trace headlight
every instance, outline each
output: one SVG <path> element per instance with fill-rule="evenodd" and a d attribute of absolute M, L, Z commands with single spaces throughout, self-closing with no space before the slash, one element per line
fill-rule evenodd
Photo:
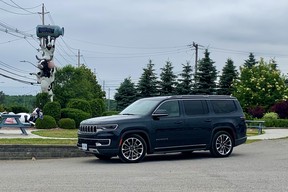
<path fill-rule="evenodd" d="M 116 129 L 118 126 L 118 124 L 108 124 L 104 125 L 97 125 L 97 132 L 99 130 L 112 129 Z"/>

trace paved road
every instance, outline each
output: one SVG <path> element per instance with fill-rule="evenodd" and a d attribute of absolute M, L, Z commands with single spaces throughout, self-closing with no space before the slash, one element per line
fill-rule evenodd
<path fill-rule="evenodd" d="M 93 157 L 44 160 L 1 161 L 0 172 L 0 188 L 2 192 L 11 191 L 15 192 L 20 191 L 66 192 L 92 191 L 107 192 L 154 192 L 174 192 L 185 191 L 209 192 L 213 191 L 230 192 L 247 192 L 254 191 L 269 192 L 273 191 L 282 192 L 288 192 L 288 139 L 280 139 L 278 140 L 265 140 L 249 144 L 242 145 L 234 149 L 233 154 L 228 158 L 213 158 L 206 152 L 193 153 L 190 157 L 186 157 L 176 154 L 163 156 L 163 155 L 152 156 L 146 157 L 142 163 L 134 164 L 125 164 L 120 162 L 118 158 L 107 161 L 101 161 Z"/>

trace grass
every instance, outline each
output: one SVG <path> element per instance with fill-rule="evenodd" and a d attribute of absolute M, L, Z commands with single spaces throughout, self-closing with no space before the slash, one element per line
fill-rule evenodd
<path fill-rule="evenodd" d="M 32 132 L 33 134 L 45 137 L 63 138 L 77 138 L 77 133 L 78 129 L 61 129 L 57 128 L 55 129 L 46 129 L 34 131 Z"/>
<path fill-rule="evenodd" d="M 0 139 L 0 144 L 17 144 L 36 145 L 75 145 L 76 147 L 77 141 L 77 133 L 78 129 L 61 129 L 57 128 L 55 129 L 46 129 L 34 131 L 32 131 L 33 134 L 45 137 L 49 137 L 47 139 L 45 138 L 28 138 L 30 139 L 22 138 L 8 138 Z M 53 139 L 55 138 L 60 138 L 58 139 Z"/>
<path fill-rule="evenodd" d="M 0 139 L 0 144 L 3 145 L 3 144 L 6 145 L 72 145 L 76 146 L 77 142 L 77 140 L 75 139 L 51 139 L 33 138 L 27 139 L 17 138 L 9 139 L 4 138 L 6 139 Z"/>
<path fill-rule="evenodd" d="M 258 129 L 247 129 L 247 131 L 246 135 L 249 137 L 250 136 L 254 136 L 258 135 Z M 262 129 L 263 135 L 265 133 Z"/>

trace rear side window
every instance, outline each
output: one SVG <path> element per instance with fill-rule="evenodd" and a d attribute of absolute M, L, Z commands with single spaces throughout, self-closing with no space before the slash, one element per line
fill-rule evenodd
<path fill-rule="evenodd" d="M 208 113 L 208 109 L 206 101 L 196 100 L 183 100 L 184 108 L 186 115 L 190 116 L 197 115 L 206 114 Z"/>
<path fill-rule="evenodd" d="M 230 113 L 238 110 L 237 109 L 237 108 L 234 101 L 232 100 L 211 100 L 211 102 L 213 109 L 215 113 Z"/>

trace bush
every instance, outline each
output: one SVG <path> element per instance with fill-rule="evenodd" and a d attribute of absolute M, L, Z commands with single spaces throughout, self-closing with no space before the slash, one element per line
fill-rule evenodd
<path fill-rule="evenodd" d="M 42 119 L 40 118 L 37 119 L 35 123 L 35 127 L 38 129 L 47 129 L 56 128 L 57 126 L 55 119 L 51 116 L 47 115 L 44 115 Z"/>
<path fill-rule="evenodd" d="M 288 127 L 288 119 L 264 119 L 265 121 L 264 125 L 266 126 L 264 127 Z"/>
<path fill-rule="evenodd" d="M 11 111 L 15 113 L 15 114 L 23 112 L 28 113 L 29 113 L 29 111 L 26 107 L 20 106 L 12 106 L 11 109 Z"/>
<path fill-rule="evenodd" d="M 60 128 L 67 129 L 74 129 L 76 128 L 76 124 L 74 119 L 68 118 L 64 118 L 60 119 L 58 123 Z"/>
<path fill-rule="evenodd" d="M 273 112 L 268 112 L 270 113 L 265 113 L 263 117 L 263 119 L 266 119 L 264 120 L 269 119 L 278 119 L 279 118 L 277 113 Z"/>
<path fill-rule="evenodd" d="M 93 117 L 102 116 L 103 111 L 104 113 L 105 108 L 105 104 L 103 100 L 104 99 L 97 98 L 99 99 L 94 99 L 89 102 L 91 107 L 92 115 Z"/>
<path fill-rule="evenodd" d="M 254 118 L 262 118 L 264 116 L 265 110 L 262 106 L 256 106 L 248 108 L 247 112 Z"/>
<path fill-rule="evenodd" d="M 59 102 L 49 102 L 45 104 L 43 108 L 43 113 L 44 115 L 48 115 L 54 117 L 54 118 L 56 121 L 57 122 L 60 120 L 61 116 L 61 106 Z"/>
<path fill-rule="evenodd" d="M 287 101 L 282 101 L 278 102 L 271 107 L 271 111 L 276 112 L 278 115 L 280 119 L 284 119 L 288 118 L 288 101 L 286 100 Z"/>
<path fill-rule="evenodd" d="M 88 101 L 81 99 L 70 99 L 66 106 L 66 108 L 72 108 L 81 110 L 87 113 L 92 114 L 90 103 Z"/>
<path fill-rule="evenodd" d="M 81 110 L 72 108 L 63 108 L 65 109 L 61 109 L 61 117 L 64 118 L 70 118 L 75 120 L 76 126 L 77 127 L 79 127 L 81 121 L 85 120 L 86 119 L 91 118 L 91 114 L 85 112 Z"/>
<path fill-rule="evenodd" d="M 119 111 L 107 111 L 102 114 L 104 116 L 108 116 L 115 115 L 119 114 Z"/>

